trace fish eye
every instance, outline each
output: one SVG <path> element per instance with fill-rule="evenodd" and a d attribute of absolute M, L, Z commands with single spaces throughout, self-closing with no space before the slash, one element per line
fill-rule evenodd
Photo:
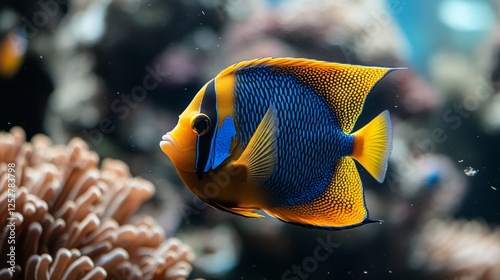
<path fill-rule="evenodd" d="M 207 115 L 200 113 L 192 117 L 191 122 L 191 124 L 192 130 L 200 136 L 204 135 L 209 131 L 211 124 L 210 118 Z"/>

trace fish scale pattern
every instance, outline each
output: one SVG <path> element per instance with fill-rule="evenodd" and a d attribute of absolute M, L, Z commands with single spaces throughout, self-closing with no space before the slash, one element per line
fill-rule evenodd
<path fill-rule="evenodd" d="M 348 157 L 344 157 L 338 161 L 335 167 L 335 171 L 339 176 L 334 177 L 328 188 L 326 195 L 304 204 L 290 206 L 279 210 L 279 215 L 282 219 L 287 220 L 299 221 L 304 224 L 308 225 L 313 220 L 315 227 L 327 227 L 331 229 L 342 229 L 359 226 L 361 224 L 373 221 L 367 221 L 368 213 L 365 205 L 362 184 L 353 159 Z"/>
<path fill-rule="evenodd" d="M 276 140 L 277 146 L 275 166 L 273 175 L 262 184 L 262 190 L 269 199 L 270 206 L 279 207 L 298 205 L 311 202 L 323 195 L 332 178 L 335 164 L 341 157 L 352 154 L 353 136 L 343 133 L 338 124 L 335 114 L 325 99 L 312 88 L 293 75 L 268 66 L 257 66 L 240 69 L 236 71 L 235 101 L 234 109 L 237 126 L 237 138 L 241 147 L 245 148 L 267 110 L 270 106 L 274 106 L 277 116 L 276 125 L 277 125 Z"/>
<path fill-rule="evenodd" d="M 339 125 L 346 134 L 351 132 L 362 110 L 366 96 L 374 85 L 392 69 L 388 68 L 374 67 L 368 69 L 360 67 L 345 67 L 317 69 L 312 70 L 312 68 L 304 67 L 284 66 L 278 69 L 284 73 L 289 73 L 295 76 L 301 81 L 305 81 L 319 93 L 327 99 L 333 108 L 340 120 Z"/>

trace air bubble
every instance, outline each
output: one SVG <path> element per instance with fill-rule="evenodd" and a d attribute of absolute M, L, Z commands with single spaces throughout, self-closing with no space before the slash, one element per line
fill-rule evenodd
<path fill-rule="evenodd" d="M 479 171 L 469 166 L 468 168 L 467 166 L 464 170 L 464 173 L 468 176 L 475 176 Z"/>

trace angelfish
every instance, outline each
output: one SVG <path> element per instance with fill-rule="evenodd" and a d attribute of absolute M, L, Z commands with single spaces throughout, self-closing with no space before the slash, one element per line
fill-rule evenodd
<path fill-rule="evenodd" d="M 214 208 L 247 217 L 261 218 L 260 210 L 283 221 L 303 226 L 335 230 L 356 227 L 376 220 L 370 220 L 365 202 L 362 183 L 353 159 L 357 160 L 379 183 L 384 180 L 392 145 L 392 133 L 389 112 L 384 111 L 359 130 L 351 134 L 354 125 L 362 110 L 365 98 L 375 84 L 394 68 L 361 66 L 327 62 L 298 58 L 262 58 L 238 63 L 228 67 L 204 85 L 181 115 L 175 128 L 163 136 L 160 145 L 163 152 L 170 158 L 182 180 L 194 195 Z"/>

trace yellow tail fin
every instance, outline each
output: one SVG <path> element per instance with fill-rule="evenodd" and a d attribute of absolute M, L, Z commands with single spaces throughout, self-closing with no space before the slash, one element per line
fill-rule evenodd
<path fill-rule="evenodd" d="M 351 156 L 359 162 L 378 182 L 382 182 L 384 180 L 386 172 L 388 160 L 392 149 L 392 130 L 389 112 L 386 110 L 380 114 L 361 129 L 354 133 L 354 145 L 353 152 Z"/>

